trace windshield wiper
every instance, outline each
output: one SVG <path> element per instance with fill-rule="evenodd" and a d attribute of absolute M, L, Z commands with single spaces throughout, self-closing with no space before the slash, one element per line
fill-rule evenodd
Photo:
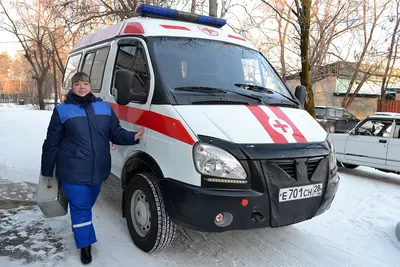
<path fill-rule="evenodd" d="M 250 84 L 244 84 L 236 83 L 235 86 L 245 88 L 245 89 L 259 92 L 276 93 L 282 96 L 299 106 L 299 103 L 295 100 L 275 90 L 256 85 Z"/>
<path fill-rule="evenodd" d="M 195 86 L 191 86 L 189 87 L 179 87 L 175 88 L 175 90 L 184 91 L 198 92 L 202 92 L 207 93 L 213 95 L 215 95 L 211 93 L 226 93 L 228 92 L 243 96 L 257 101 L 258 103 L 262 103 L 263 102 L 261 98 L 257 96 L 245 94 L 231 90 L 221 88 L 207 87 Z"/>
<path fill-rule="evenodd" d="M 188 87 L 179 87 L 175 88 L 175 90 L 182 91 L 196 92 L 205 93 L 212 95 L 215 95 L 212 93 L 226 93 L 225 91 L 220 89 L 209 87 L 194 86 L 190 86 Z"/>

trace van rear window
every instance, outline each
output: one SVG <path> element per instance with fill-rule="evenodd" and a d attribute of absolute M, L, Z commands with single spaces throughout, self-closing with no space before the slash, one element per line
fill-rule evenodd
<path fill-rule="evenodd" d="M 84 64 L 82 70 L 84 72 L 89 75 L 92 88 L 92 91 L 96 92 L 100 92 L 102 85 L 103 75 L 105 67 L 107 60 L 109 49 L 109 47 L 105 47 L 103 48 L 98 49 L 100 50 L 90 52 L 86 54 Z"/>
<path fill-rule="evenodd" d="M 64 76 L 63 83 L 63 88 L 66 89 L 71 89 L 72 87 L 71 80 L 73 75 L 77 72 L 82 55 L 83 54 L 79 54 L 71 56 L 70 56 L 67 62 Z"/>

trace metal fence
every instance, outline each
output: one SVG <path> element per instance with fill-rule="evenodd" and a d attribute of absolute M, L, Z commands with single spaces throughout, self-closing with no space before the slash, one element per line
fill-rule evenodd
<path fill-rule="evenodd" d="M 17 104 L 22 103 L 22 100 L 25 104 L 31 102 L 31 96 L 26 94 L 7 94 L 1 93 L 0 96 L 0 103 L 13 103 Z"/>
<path fill-rule="evenodd" d="M 377 111 L 384 112 L 393 112 L 400 113 L 400 101 L 396 100 L 385 100 L 385 103 L 383 107 L 382 106 L 381 100 L 378 100 L 377 107 Z"/>
<path fill-rule="evenodd" d="M 8 94 L 0 93 L 0 103 L 4 103 L 23 104 L 34 104 L 32 103 L 38 104 L 38 100 L 37 97 L 33 98 L 31 94 Z M 44 100 L 45 104 L 52 104 L 54 103 L 54 99 L 50 98 L 45 98 Z"/>

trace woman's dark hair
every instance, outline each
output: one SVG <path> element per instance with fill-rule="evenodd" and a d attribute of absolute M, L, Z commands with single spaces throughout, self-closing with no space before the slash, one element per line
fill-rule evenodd
<path fill-rule="evenodd" d="M 74 74 L 71 80 L 73 86 L 76 82 L 81 82 L 81 81 L 85 82 L 89 82 L 90 84 L 90 79 L 88 75 L 86 73 L 82 72 L 78 72 Z"/>

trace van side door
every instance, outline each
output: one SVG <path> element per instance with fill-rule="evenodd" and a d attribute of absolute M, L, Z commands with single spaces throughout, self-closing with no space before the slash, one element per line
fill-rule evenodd
<path fill-rule="evenodd" d="M 110 76 L 109 78 L 110 84 L 105 100 L 110 104 L 120 121 L 120 125 L 127 130 L 138 131 L 143 124 L 149 111 L 154 87 L 153 71 L 151 65 L 147 48 L 145 43 L 142 39 L 133 37 L 122 38 L 114 41 L 110 52 L 113 56 L 113 60 L 108 63 L 107 70 Z M 114 78 L 116 71 L 122 69 L 129 70 L 135 73 L 141 82 L 136 84 L 132 88 L 133 93 L 137 93 L 146 95 L 147 99 L 145 103 L 131 102 L 125 106 L 116 104 L 113 94 L 115 82 Z M 145 151 L 146 145 L 146 132 L 141 138 L 139 144 L 132 146 L 118 146 L 111 143 L 112 168 L 111 172 L 118 177 L 121 175 L 125 162 L 131 153 L 138 150 Z"/>

